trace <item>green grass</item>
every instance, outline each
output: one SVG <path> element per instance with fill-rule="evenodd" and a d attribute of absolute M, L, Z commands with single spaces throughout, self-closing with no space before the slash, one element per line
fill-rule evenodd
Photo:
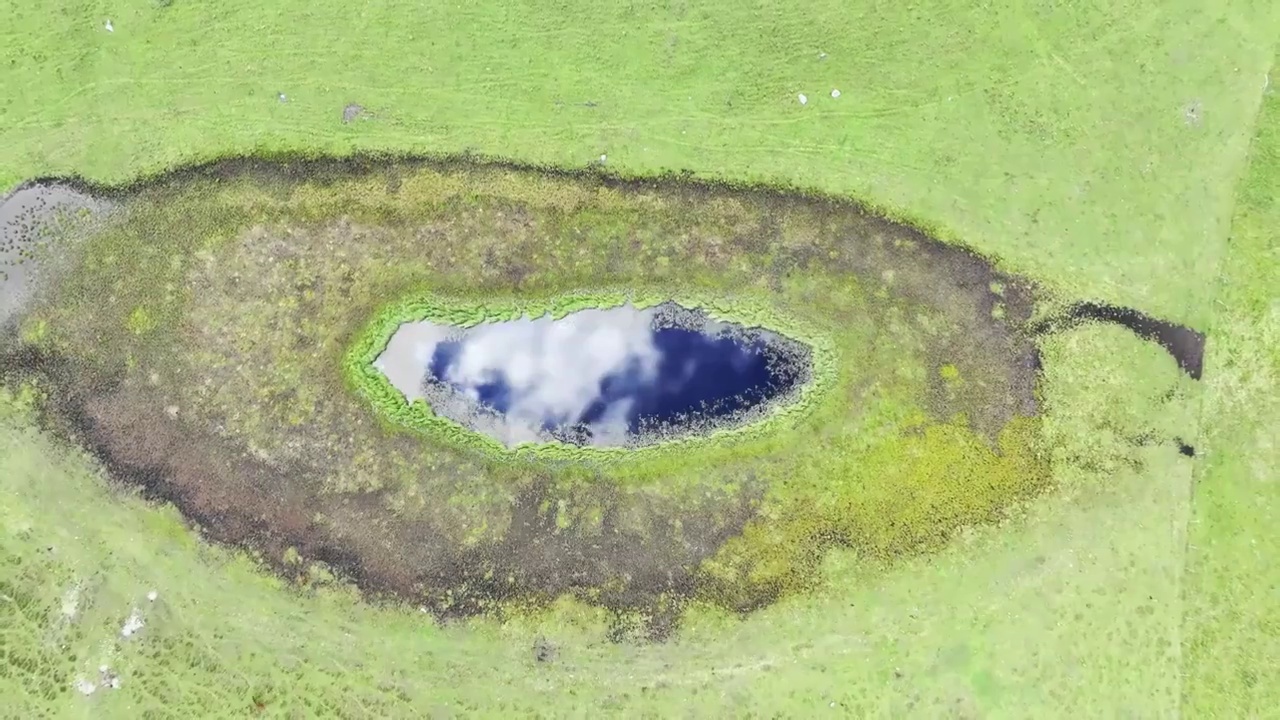
<path fill-rule="evenodd" d="M 828 557 L 824 585 L 799 601 L 775 605 L 740 622 L 710 607 L 692 609 L 677 640 L 658 646 L 600 643 L 606 618 L 567 603 L 555 614 L 505 623 L 473 622 L 470 627 L 438 629 L 415 613 L 371 609 L 333 589 L 288 590 L 261 575 L 252 564 L 192 540 L 172 512 L 157 513 L 125 493 L 107 489 L 85 464 L 24 427 L 21 414 L 6 413 L 4 511 L 7 592 L 21 608 L 4 626 L 7 645 L 22 654 L 8 672 L 27 717 L 45 707 L 60 715 L 163 717 L 192 715 L 242 717 L 258 696 L 281 716 L 311 706 L 356 717 L 417 715 L 438 707 L 442 717 L 507 713 L 560 717 L 715 716 L 943 714 L 959 710 L 1051 716 L 1068 701 L 1076 712 L 1168 715 L 1177 707 L 1177 586 L 1169 581 L 1181 563 L 1181 544 L 1168 527 L 1186 512 L 1186 482 L 1152 483 L 1149 475 L 1185 476 L 1187 470 L 1166 447 L 1145 450 L 1146 473 L 1120 466 L 1108 481 L 1078 472 L 1059 497 L 1033 508 L 1028 519 L 1011 527 L 975 530 L 940 556 L 885 571 L 840 552 Z M 1176 376 L 1166 359 L 1119 334 L 1097 340 L 1097 353 L 1060 366 L 1062 383 L 1117 350 L 1142 358 L 1124 365 L 1115 385 L 1141 399 L 1143 379 Z M 123 689 L 83 699 L 64 687 L 79 675 L 92 679 L 103 662 L 122 674 Z M 148 624 L 133 642 L 118 641 L 119 628 L 136 604 Z M 556 662 L 539 666 L 531 657 L 536 638 L 544 636 L 560 648 Z M 75 622 L 59 619 L 67 593 L 78 586 L 85 611 Z M 39 680 L 49 682 L 56 699 L 41 701 Z M 61 507 L 59 523 L 48 525 L 49 505 Z M 155 609 L 143 596 L 154 588 L 163 604 Z"/>
<path fill-rule="evenodd" d="M 881 3 L 855 8 L 837 0 L 806 3 L 804 13 L 778 3 L 665 4 L 639 8 L 613 3 L 488 2 L 423 6 L 406 2 L 279 4 L 236 3 L 214 10 L 194 2 L 48 5 L 6 1 L 0 60 L 6 72 L 0 187 L 37 174 L 75 173 L 110 182 L 229 152 L 294 149 L 340 154 L 363 148 L 478 153 L 580 167 L 608 154 L 607 166 L 634 174 L 685 168 L 705 176 L 776 181 L 862 197 L 910 215 L 1004 258 L 1013 267 L 1065 283 L 1072 294 L 1114 301 L 1201 326 L 1209 320 L 1210 287 L 1275 34 L 1268 3 L 1125 2 L 1058 6 Z M 349 101 L 366 106 L 377 118 L 343 125 L 340 112 Z M 1183 111 L 1199 102 L 1201 124 L 1188 125 Z"/>
<path fill-rule="evenodd" d="M 1207 390 L 1201 412 L 1209 453 L 1197 476 L 1195 511 L 1191 520 L 1187 553 L 1186 710 L 1198 716 L 1245 717 L 1271 716 L 1280 705 L 1280 686 L 1267 680 L 1269 669 L 1280 662 L 1280 571 L 1274 559 L 1280 555 L 1280 539 L 1274 531 L 1280 519 L 1280 454 L 1275 429 L 1280 420 L 1280 308 L 1276 290 L 1280 285 L 1280 112 L 1280 95 L 1269 93 L 1261 113 L 1250 168 L 1239 189 L 1229 254 L 1220 279 L 1207 374 Z"/>
<path fill-rule="evenodd" d="M 1213 330 L 1201 403 L 1163 355 L 1121 333 L 1088 329 L 1050 342 L 1051 396 L 1044 432 L 1059 450 L 1058 491 L 1010 526 L 974 530 L 938 555 L 885 570 L 834 552 L 822 567 L 825 588 L 737 621 L 712 608 L 695 609 L 676 642 L 653 646 L 598 644 L 606 620 L 579 606 L 548 617 L 439 630 L 418 616 L 369 608 L 334 590 L 287 590 L 221 550 L 197 543 L 175 518 L 105 485 L 90 463 L 36 435 L 19 404 L 6 400 L 0 446 L 3 546 L 0 689 L 18 717 L 244 717 L 260 700 L 269 714 L 340 712 L 352 717 L 517 715 L 592 716 L 989 716 L 1272 717 L 1280 702 L 1265 670 L 1277 660 L 1274 447 L 1265 431 L 1274 424 L 1276 100 L 1262 113 L 1251 168 L 1236 198 L 1279 28 L 1270 4 L 1119 3 L 1102 6 L 978 8 L 969 3 L 851 8 L 844 4 L 629 7 L 601 2 L 549 8 L 495 3 L 425 9 L 394 4 L 200 5 L 177 0 L 167 7 L 7 3 L 1 30 L 0 185 L 60 172 L 117 182 L 182 162 L 260 149 L 343 153 L 360 149 L 475 152 L 579 167 L 607 153 L 607 166 L 627 174 L 686 168 L 704 176 L 778 182 L 860 197 L 921 222 L 1074 295 L 1120 303 Z M 1187 434 L 1202 450 L 1193 499 L 1187 462 L 1156 446 L 1130 451 L 1123 438 L 1156 425 Z M 122 672 L 122 690 L 83 698 L 67 689 L 78 673 L 92 678 L 103 661 Z M 149 624 L 133 642 L 117 641 L 119 625 L 137 603 Z M 144 337 L 166 318 L 130 307 L 120 313 Z M 541 634 L 561 647 L 556 663 L 534 664 L 529 649 Z M 77 623 L 58 619 L 67 591 L 81 587 Z M 341 107 L 355 100 L 374 117 L 342 125 Z M 154 586 L 161 606 L 142 598 Z"/>

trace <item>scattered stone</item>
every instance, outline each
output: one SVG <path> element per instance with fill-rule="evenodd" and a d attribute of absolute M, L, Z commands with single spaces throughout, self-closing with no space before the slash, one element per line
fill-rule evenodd
<path fill-rule="evenodd" d="M 826 52 L 820 52 L 818 56 L 819 60 L 826 60 L 828 56 Z"/>
<path fill-rule="evenodd" d="M 607 159 L 607 155 L 606 154 L 602 154 L 599 159 L 599 161 L 601 164 L 605 163 Z"/>
<path fill-rule="evenodd" d="M 534 660 L 539 663 L 547 663 L 553 661 L 557 652 L 556 646 L 543 637 L 538 637 L 535 642 L 533 648 Z"/>
<path fill-rule="evenodd" d="M 837 89 L 833 89 L 831 92 L 831 96 L 834 100 L 834 98 L 838 98 L 841 96 L 841 92 Z"/>
<path fill-rule="evenodd" d="M 165 408 L 166 414 L 173 418 L 177 418 L 179 411 L 179 407 L 176 405 L 170 405 Z"/>
<path fill-rule="evenodd" d="M 158 594 L 156 590 L 152 590 L 147 593 L 147 597 L 148 601 L 154 602 L 158 598 Z"/>
<path fill-rule="evenodd" d="M 808 100 L 807 96 L 801 92 L 798 96 L 798 100 L 801 105 L 806 105 Z"/>
<path fill-rule="evenodd" d="M 283 103 L 287 101 L 287 97 L 285 93 L 278 93 L 278 98 L 279 102 Z"/>
<path fill-rule="evenodd" d="M 134 608 L 122 627 L 121 632 L 122 637 L 128 638 L 132 636 L 142 629 L 145 624 L 138 610 Z"/>
<path fill-rule="evenodd" d="M 1202 105 L 1198 100 L 1190 103 L 1184 109 L 1184 119 L 1188 125 L 1199 126 L 1202 121 Z"/>
<path fill-rule="evenodd" d="M 113 689 L 119 689 L 121 683 L 118 674 L 111 670 L 106 664 L 99 666 L 100 687 L 109 687 Z"/>
<path fill-rule="evenodd" d="M 73 684 L 77 691 L 86 696 L 91 694 L 96 691 L 97 687 L 96 684 L 83 678 L 78 678 Z"/>
<path fill-rule="evenodd" d="M 109 32 L 114 32 L 113 24 L 110 19 L 107 19 L 103 27 Z"/>
<path fill-rule="evenodd" d="M 350 103 L 344 107 L 342 114 L 342 123 L 349 123 L 361 116 L 364 112 L 364 108 L 360 105 L 354 103 Z"/>

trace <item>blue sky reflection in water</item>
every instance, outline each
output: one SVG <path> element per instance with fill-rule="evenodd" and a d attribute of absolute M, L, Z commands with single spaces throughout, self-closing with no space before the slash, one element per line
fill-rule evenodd
<path fill-rule="evenodd" d="M 556 439 L 582 444 L 609 446 L 644 444 L 667 437 L 749 420 L 752 410 L 789 397 L 808 377 L 808 355 L 800 344 L 769 332 L 712 321 L 701 313 L 669 304 L 641 310 L 630 306 L 579 311 L 554 321 L 547 317 L 484 324 L 465 330 L 423 322 L 402 324 L 375 365 L 410 399 L 423 398 L 440 414 L 509 444 Z"/>

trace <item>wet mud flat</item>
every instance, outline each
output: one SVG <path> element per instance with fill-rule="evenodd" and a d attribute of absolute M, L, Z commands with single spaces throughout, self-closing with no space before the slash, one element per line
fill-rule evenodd
<path fill-rule="evenodd" d="M 439 618 L 523 611 L 567 594 L 614 611 L 617 637 L 666 638 L 677 626 L 682 604 L 696 598 L 744 613 L 809 587 L 825 549 L 838 544 L 886 559 L 938 547 L 960 526 L 993 518 L 1010 504 L 1046 488 L 1047 469 L 1035 445 L 1040 335 L 1095 321 L 1119 323 L 1168 349 L 1185 371 L 1198 377 L 1203 336 L 1140 314 L 1081 303 L 1052 323 L 1032 323 L 1035 305 L 1052 292 L 999 270 L 982 257 L 867 213 L 854 203 L 747 188 L 700 186 L 670 179 L 637 181 L 423 161 L 288 162 L 233 161 L 187 170 L 120 190 L 40 183 L 23 192 L 60 192 L 126 209 L 130 218 L 117 232 L 89 234 L 66 273 L 13 311 L 0 368 L 7 383 L 32 381 L 47 393 L 43 421 L 51 431 L 94 452 L 115 477 L 178 506 L 209 539 L 250 549 L 277 572 L 303 578 L 307 563 L 322 562 L 370 594 L 426 607 Z M 352 391 L 342 368 L 345 347 L 383 304 L 425 289 L 475 297 L 543 295 L 585 287 L 600 278 L 622 285 L 754 294 L 822 326 L 839 349 L 835 380 L 797 425 L 733 447 L 712 445 L 630 464 L 547 463 L 519 456 L 499 460 L 388 425 L 367 399 Z"/>

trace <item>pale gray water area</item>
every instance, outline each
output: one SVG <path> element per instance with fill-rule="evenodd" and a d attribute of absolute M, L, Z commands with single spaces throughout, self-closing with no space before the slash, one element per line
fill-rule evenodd
<path fill-rule="evenodd" d="M 23 186 L 0 201 L 0 335 L 11 336 L 16 319 L 32 300 L 41 284 L 54 280 L 68 249 L 94 229 L 94 223 L 103 219 L 112 206 L 108 201 L 88 195 L 66 186 L 53 184 Z"/>
<path fill-rule="evenodd" d="M 715 321 L 701 312 L 666 303 L 652 308 L 621 307 L 578 311 L 556 321 L 547 317 L 488 323 L 465 329 L 423 321 L 404 323 L 374 364 L 408 400 L 424 399 L 436 413 L 508 445 L 556 440 L 591 446 L 640 446 L 670 437 L 752 422 L 781 402 L 793 400 L 811 374 L 809 348 L 770 331 Z"/>

